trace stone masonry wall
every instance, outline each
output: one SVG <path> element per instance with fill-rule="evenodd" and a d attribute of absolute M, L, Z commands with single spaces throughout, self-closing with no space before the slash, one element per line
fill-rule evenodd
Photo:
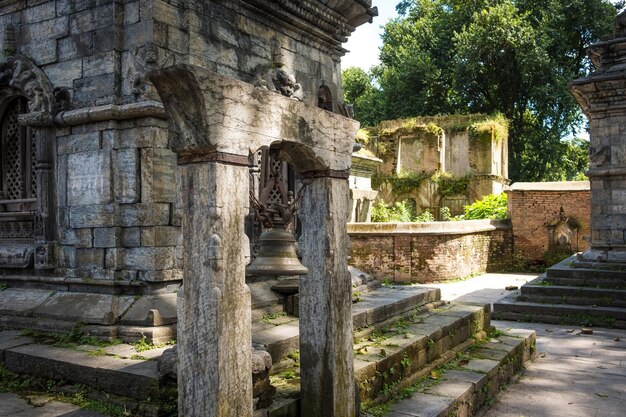
<path fill-rule="evenodd" d="M 68 110 L 91 109 L 161 99 L 141 71 L 180 62 L 196 65 L 251 83 L 279 60 L 301 85 L 300 97 L 309 104 L 316 105 L 319 86 L 327 85 L 335 101 L 340 95 L 339 55 L 332 45 L 324 44 L 298 26 L 284 26 L 277 32 L 273 12 L 259 13 L 254 1 L 215 1 L 141 0 L 120 2 L 114 0 L 54 1 L 17 0 L 0 2 L 0 28 L 14 26 L 17 51 L 44 72 L 53 87 L 69 90 Z M 88 117 L 79 123 L 69 120 L 66 127 L 56 126 L 56 157 L 55 167 L 59 249 L 57 274 L 88 279 L 164 281 L 181 279 L 180 240 L 180 220 L 176 210 L 176 156 L 168 147 L 168 124 L 163 116 L 118 121 L 101 118 L 102 122 L 90 122 Z"/>
<path fill-rule="evenodd" d="M 589 182 L 561 182 L 559 183 L 514 183 L 507 192 L 508 198 L 508 209 L 513 228 L 515 254 L 520 260 L 527 261 L 541 260 L 550 248 L 550 226 L 556 224 L 563 218 L 575 222 L 578 226 L 571 245 L 573 252 L 584 251 L 589 245 L 585 238 L 589 236 L 590 206 Z"/>
<path fill-rule="evenodd" d="M 60 215 L 61 272 L 69 276 L 103 279 L 155 281 L 181 279 L 180 251 L 182 246 L 179 216 L 175 213 L 176 191 L 176 155 L 167 148 L 167 122 L 153 118 L 132 121 L 96 123 L 62 129 L 57 139 L 58 200 Z"/>
<path fill-rule="evenodd" d="M 350 223 L 348 229 L 352 245 L 350 264 L 370 273 L 378 279 L 401 283 L 423 283 L 463 278 L 474 274 L 501 270 L 509 264 L 512 258 L 512 236 L 510 224 L 506 221 L 472 221 L 428 223 Z"/>

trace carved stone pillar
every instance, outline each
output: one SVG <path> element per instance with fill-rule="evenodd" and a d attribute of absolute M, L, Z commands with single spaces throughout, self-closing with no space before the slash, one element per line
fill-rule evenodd
<path fill-rule="evenodd" d="M 590 168 L 588 173 L 591 189 L 591 248 L 580 256 L 574 266 L 586 266 L 601 267 L 610 263 L 626 264 L 626 181 L 626 97 L 626 66 L 623 62 L 626 57 L 626 32 L 618 30 L 612 39 L 595 44 L 589 50 L 589 54 L 596 68 L 595 72 L 584 78 L 573 81 L 570 85 L 571 90 L 590 122 Z"/>
<path fill-rule="evenodd" d="M 178 353 L 179 357 L 178 376 L 179 417 L 252 417 L 251 343 L 251 305 L 249 289 L 245 284 L 246 245 L 242 243 L 245 217 L 249 206 L 247 157 L 231 157 L 230 160 L 187 163 L 184 158 L 179 156 L 181 172 L 181 193 L 183 201 L 184 265 L 184 301 L 178 305 Z M 208 155 L 219 156 L 223 154 L 214 153 Z"/>
<path fill-rule="evenodd" d="M 42 127 L 34 129 L 36 148 L 36 160 L 35 164 L 37 189 L 37 214 L 36 221 L 37 225 L 36 232 L 37 245 L 35 253 L 35 269 L 52 269 L 57 267 L 57 250 L 56 246 L 57 236 L 57 215 L 55 193 L 56 183 L 54 173 L 54 155 L 56 151 L 55 129 L 50 127 Z"/>
<path fill-rule="evenodd" d="M 299 244 L 304 264 L 310 272 L 300 280 L 300 348 L 301 370 L 301 416 L 306 417 L 331 416 L 336 417 L 352 417 L 356 415 L 354 369 L 353 365 L 351 279 L 347 267 L 349 244 L 347 229 L 349 186 L 346 174 L 345 179 L 328 176 L 317 177 L 307 187 L 301 204 L 299 218 L 302 224 L 302 233 Z"/>

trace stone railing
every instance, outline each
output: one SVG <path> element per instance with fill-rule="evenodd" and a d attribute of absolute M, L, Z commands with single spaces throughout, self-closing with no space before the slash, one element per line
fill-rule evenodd
<path fill-rule="evenodd" d="M 462 278 L 475 274 L 501 270 L 511 263 L 513 250 L 513 238 L 510 220 L 470 220 L 455 222 L 406 223 L 349 223 L 348 232 L 352 243 L 350 264 L 370 273 L 379 279 L 400 283 L 421 283 Z"/>

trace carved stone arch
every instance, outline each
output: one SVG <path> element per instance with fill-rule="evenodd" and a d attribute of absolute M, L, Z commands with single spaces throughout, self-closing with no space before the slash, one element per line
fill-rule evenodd
<path fill-rule="evenodd" d="M 46 74 L 32 61 L 28 58 L 22 55 L 14 55 L 5 58 L 0 64 L 0 86 L 4 89 L 8 87 L 18 91 L 28 99 L 28 107 L 29 113 L 37 113 L 41 112 L 48 113 L 52 112 L 53 98 L 53 88 Z"/>

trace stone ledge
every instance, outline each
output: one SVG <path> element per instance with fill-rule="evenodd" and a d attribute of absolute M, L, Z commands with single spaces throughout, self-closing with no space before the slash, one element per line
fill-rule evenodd
<path fill-rule="evenodd" d="M 560 182 L 517 182 L 512 184 L 507 191 L 544 191 L 551 192 L 574 191 L 590 191 L 590 185 L 589 181 L 562 181 Z"/>
<path fill-rule="evenodd" d="M 511 224 L 509 220 L 464 220 L 466 221 L 444 222 L 404 223 L 348 223 L 348 233 L 351 235 L 390 235 L 413 234 L 439 234 L 443 235 L 458 234 L 469 234 L 499 230 L 507 230 L 511 229 Z"/>

